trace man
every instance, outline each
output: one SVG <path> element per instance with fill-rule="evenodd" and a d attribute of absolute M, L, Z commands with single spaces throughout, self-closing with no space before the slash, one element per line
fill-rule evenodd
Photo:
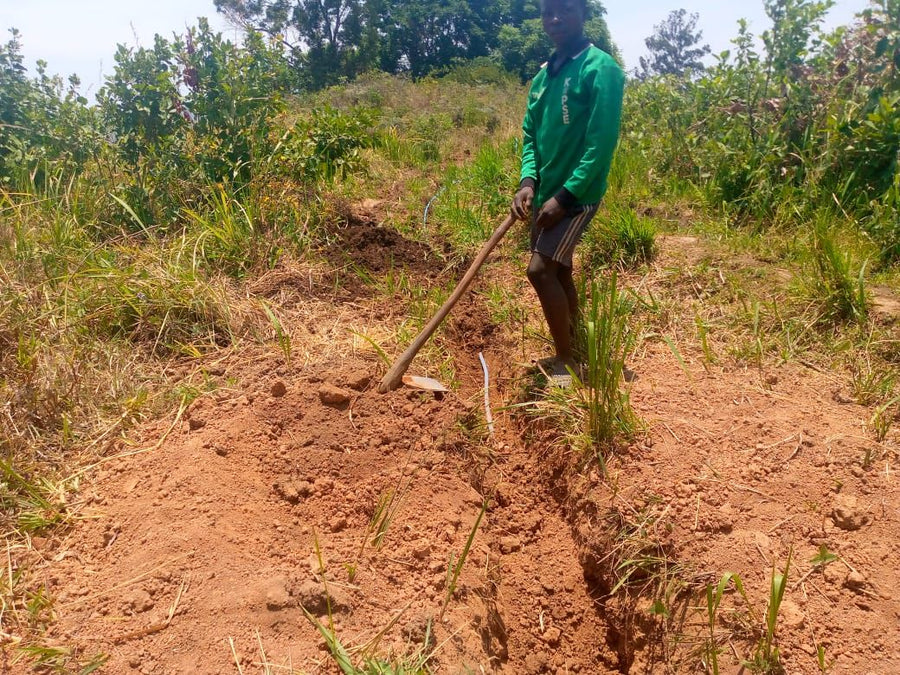
<path fill-rule="evenodd" d="M 525 220 L 533 207 L 531 238 L 532 257 L 528 267 L 527 275 L 539 298 L 554 344 L 556 353 L 550 368 L 550 376 L 562 385 L 566 382 L 568 370 L 576 368 L 572 342 L 573 323 L 577 312 L 577 295 L 572 274 L 572 253 L 595 212 L 607 188 L 607 178 L 618 138 L 624 86 L 624 73 L 612 57 L 591 44 L 583 34 L 588 0 L 542 0 L 540 5 L 543 27 L 556 49 L 533 81 L 523 124 L 524 138 L 520 187 L 512 203 L 511 212 L 518 219 Z"/>

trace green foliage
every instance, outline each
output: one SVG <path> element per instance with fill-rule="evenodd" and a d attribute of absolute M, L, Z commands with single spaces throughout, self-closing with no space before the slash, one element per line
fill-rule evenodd
<path fill-rule="evenodd" d="M 463 549 L 459 555 L 454 557 L 453 553 L 451 553 L 448 565 L 445 597 L 438 618 L 439 623 L 441 621 L 448 605 L 457 588 L 459 577 L 464 566 L 480 524 L 487 509 L 487 502 L 484 501 L 477 517 L 470 531 Z"/>
<path fill-rule="evenodd" d="M 372 124 L 372 117 L 367 111 L 359 109 L 345 113 L 329 106 L 312 110 L 309 116 L 299 120 L 283 140 L 274 158 L 278 170 L 306 181 L 326 180 L 330 182 L 337 178 L 343 178 L 361 169 L 363 165 L 361 150 L 372 145 L 373 141 L 370 131 Z"/>
<path fill-rule="evenodd" d="M 315 617 L 304 609 L 305 617 L 321 634 L 330 655 L 337 666 L 344 675 L 429 675 L 431 671 L 428 664 L 432 656 L 428 651 L 431 641 L 431 627 L 429 623 L 424 643 L 418 650 L 408 657 L 402 658 L 385 659 L 370 655 L 364 655 L 357 666 L 351 654 L 351 650 L 344 646 L 333 630 L 325 626 Z"/>
<path fill-rule="evenodd" d="M 98 94 L 98 99 L 107 126 L 116 135 L 116 143 L 126 161 L 135 163 L 145 155 L 162 155 L 175 140 L 176 133 L 186 128 L 188 121 L 177 106 L 182 105 L 176 74 L 177 64 L 175 46 L 156 34 L 153 47 L 131 50 L 120 44 L 114 57 L 116 64 L 114 71 Z"/>
<path fill-rule="evenodd" d="M 539 2 L 532 0 L 523 3 L 519 14 L 520 20 L 506 23 L 500 27 L 496 37 L 493 57 L 509 71 L 519 76 L 523 82 L 534 77 L 553 50 L 552 42 L 543 30 L 540 14 Z M 606 10 L 598 0 L 589 0 L 589 14 L 585 23 L 584 32 L 594 45 L 612 55 L 621 62 L 621 57 L 612 40 L 604 17 Z"/>
<path fill-rule="evenodd" d="M 864 279 L 866 264 L 862 264 L 857 268 L 851 256 L 851 252 L 841 245 L 834 232 L 820 224 L 815 230 L 813 252 L 813 273 L 810 285 L 811 295 L 819 303 L 822 316 L 826 321 L 849 321 L 864 322 L 867 316 L 870 303 Z"/>
<path fill-rule="evenodd" d="M 582 245 L 582 259 L 586 267 L 592 270 L 613 265 L 633 266 L 652 260 L 656 250 L 655 238 L 656 234 L 654 225 L 649 219 L 638 216 L 633 210 L 617 206 L 611 206 L 606 214 L 599 214 L 585 233 Z"/>
<path fill-rule="evenodd" d="M 269 155 L 271 122 L 282 105 L 281 93 L 290 86 L 290 74 L 279 54 L 256 33 L 250 33 L 240 48 L 211 31 L 205 19 L 183 37 L 169 41 L 157 35 L 152 49 L 118 47 L 115 71 L 97 96 L 110 133 L 114 135 L 124 160 L 139 167 L 139 186 L 155 180 L 170 183 L 174 179 L 200 176 L 210 181 L 248 181 L 255 161 Z"/>
<path fill-rule="evenodd" d="M 467 166 L 453 166 L 446 173 L 445 188 L 436 194 L 433 207 L 434 219 L 447 237 L 463 250 L 479 247 L 489 235 L 499 217 L 508 211 L 509 203 L 508 196 L 515 184 L 514 163 L 517 159 L 512 147 L 498 147 L 496 143 L 489 140 L 480 146 L 473 160 Z"/>
<path fill-rule="evenodd" d="M 29 183 L 44 183 L 51 164 L 58 164 L 67 171 L 77 170 L 101 150 L 100 131 L 95 111 L 87 107 L 87 100 L 78 94 L 79 80 L 70 76 L 66 87 L 60 77 L 47 75 L 45 62 L 38 61 L 36 78 L 28 79 L 23 62 L 20 33 L 12 28 L 10 41 L 0 45 L 0 185 L 23 190 Z"/>
<path fill-rule="evenodd" d="M 576 351 L 582 364 L 581 373 L 573 373 L 573 388 L 551 386 L 539 399 L 522 405 L 532 417 L 551 420 L 562 432 L 562 440 L 586 460 L 594 459 L 605 473 L 607 459 L 619 441 L 632 439 L 642 424 L 631 407 L 629 391 L 623 388 L 625 364 L 634 346 L 634 335 L 628 329 L 627 321 L 632 309 L 630 303 L 619 293 L 615 270 L 608 280 L 583 280 L 579 288 L 579 305 L 581 312 L 575 330 Z"/>
<path fill-rule="evenodd" d="M 834 0 L 764 0 L 765 11 L 772 23 L 771 29 L 764 32 L 762 37 L 768 55 L 767 64 L 769 75 L 773 81 L 787 88 L 808 57 L 810 50 L 817 48 L 814 40 L 819 34 L 819 27 L 827 12 L 834 4 Z"/>
<path fill-rule="evenodd" d="M 631 407 L 629 392 L 623 389 L 625 363 L 634 346 L 634 335 L 628 331 L 627 320 L 631 307 L 618 292 L 617 275 L 614 270 L 608 281 L 602 285 L 595 280 L 580 289 L 582 314 L 576 327 L 576 343 L 578 352 L 583 355 L 584 371 L 582 380 L 577 389 L 586 414 L 586 430 L 595 448 L 598 459 L 605 468 L 605 454 L 618 439 L 633 437 L 640 423 Z"/>
<path fill-rule="evenodd" d="M 803 225 L 821 211 L 839 205 L 843 216 L 857 221 L 880 249 L 879 262 L 888 263 L 900 256 L 898 152 L 900 148 L 900 81 L 897 76 L 900 50 L 900 13 L 892 2 L 878 2 L 865 12 L 865 22 L 826 34 L 820 26 L 830 1 L 770 0 L 764 5 L 772 24 L 762 35 L 764 48 L 760 54 L 745 21 L 740 23 L 733 50 L 715 55 L 716 63 L 698 78 L 650 77 L 627 87 L 622 148 L 630 163 L 647 172 L 654 189 L 676 194 L 689 190 L 704 197 L 712 208 L 722 209 L 732 223 L 753 223 L 759 228 Z"/>
<path fill-rule="evenodd" d="M 532 0 L 467 2 L 463 0 L 330 0 L 323 2 L 308 0 L 259 0 L 252 2 L 237 0 L 214 0 L 217 9 L 236 22 L 267 35 L 277 35 L 290 62 L 300 73 L 302 87 L 316 90 L 376 69 L 396 74 L 406 72 L 417 78 L 445 72 L 459 61 L 491 56 L 509 70 L 524 78 L 532 77 L 553 48 L 541 27 L 538 1 Z M 599 0 L 589 0 L 589 15 L 584 32 L 598 47 L 617 55 L 604 19 L 605 9 Z"/>

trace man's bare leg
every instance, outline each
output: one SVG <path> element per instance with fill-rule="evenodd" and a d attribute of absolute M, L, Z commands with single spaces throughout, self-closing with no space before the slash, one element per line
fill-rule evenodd
<path fill-rule="evenodd" d="M 539 298 L 556 350 L 556 362 L 552 374 L 566 375 L 569 367 L 574 370 L 576 366 L 572 349 L 571 327 L 573 318 L 572 307 L 577 305 L 577 296 L 571 276 L 571 269 L 566 273 L 563 265 L 535 251 L 528 267 L 527 275 Z"/>

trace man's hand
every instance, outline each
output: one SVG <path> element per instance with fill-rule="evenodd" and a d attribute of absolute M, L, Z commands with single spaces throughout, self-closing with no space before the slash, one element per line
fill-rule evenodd
<path fill-rule="evenodd" d="M 528 219 L 532 205 L 534 194 L 534 189 L 528 185 L 519 189 L 515 196 L 511 206 L 511 213 L 516 219 L 524 221 Z"/>
<path fill-rule="evenodd" d="M 560 204 L 555 196 L 544 203 L 536 218 L 535 225 L 539 230 L 551 229 L 557 225 L 566 215 L 566 211 Z"/>

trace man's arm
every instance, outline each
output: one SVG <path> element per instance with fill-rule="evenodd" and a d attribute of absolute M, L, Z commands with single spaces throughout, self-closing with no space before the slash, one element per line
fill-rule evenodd
<path fill-rule="evenodd" d="M 511 208 L 512 215 L 520 220 L 526 220 L 532 205 L 537 179 L 537 171 L 535 151 L 535 131 L 532 106 L 530 96 L 523 123 L 523 140 L 522 161 L 520 177 L 520 186 L 514 198 Z"/>

